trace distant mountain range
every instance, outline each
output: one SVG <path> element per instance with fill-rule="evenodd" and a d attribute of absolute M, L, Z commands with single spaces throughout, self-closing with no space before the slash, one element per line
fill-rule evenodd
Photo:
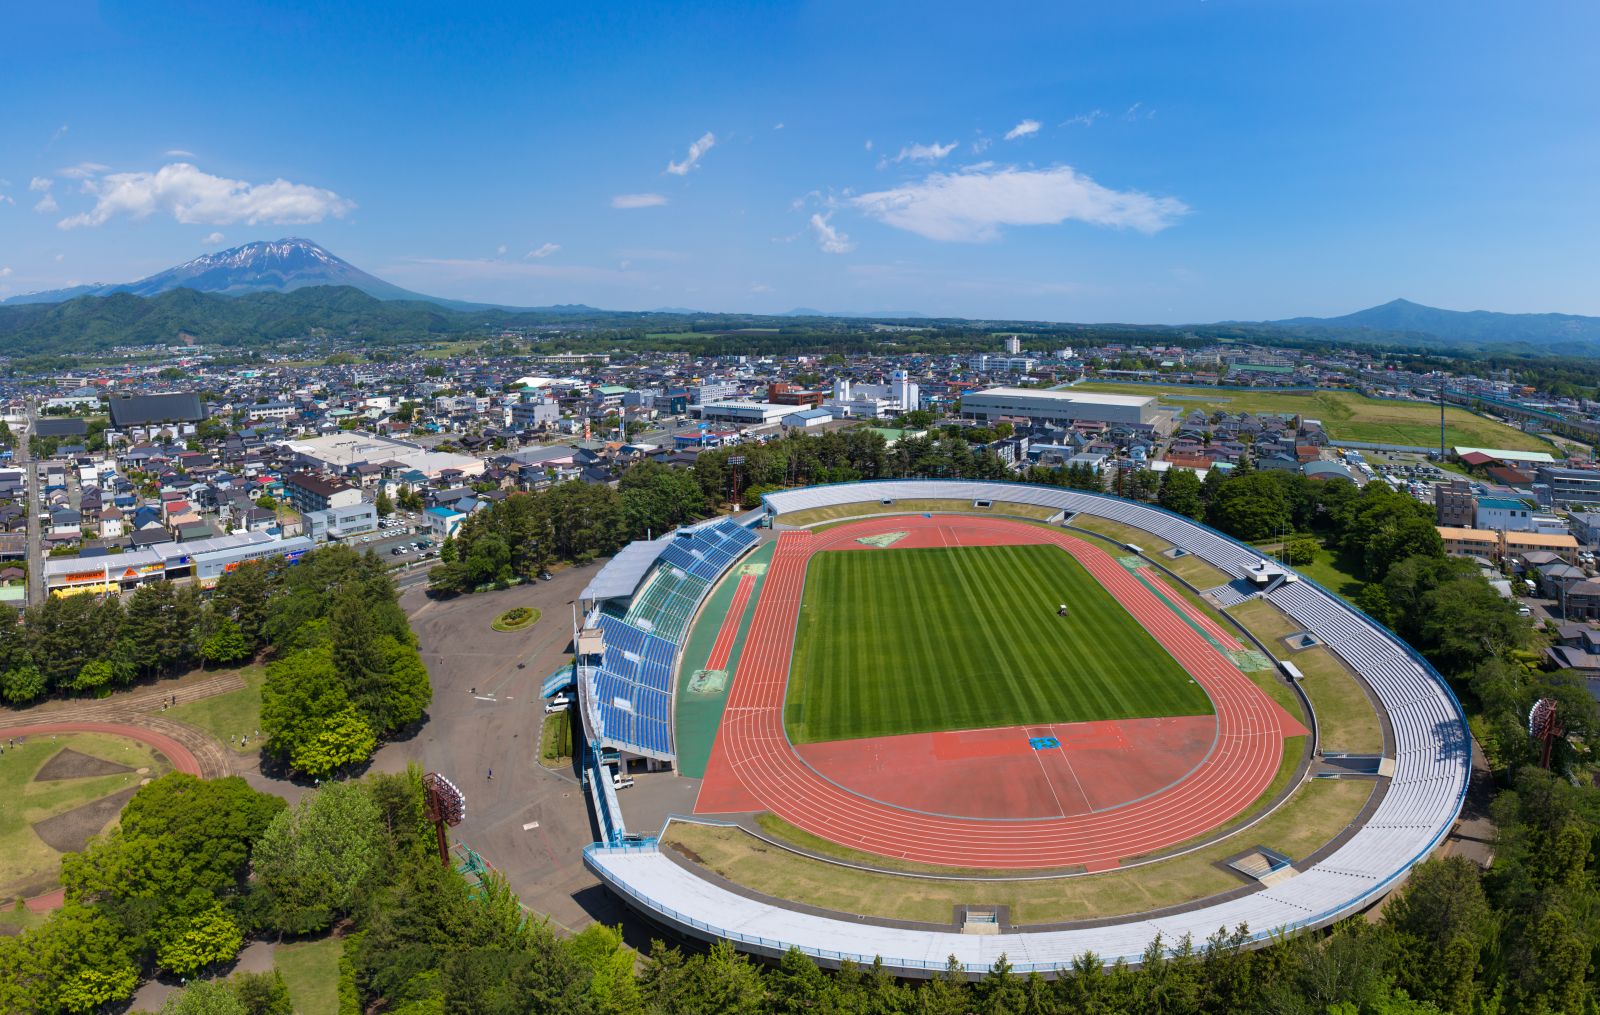
<path fill-rule="evenodd" d="M 725 314 L 670 306 L 651 312 L 612 312 L 578 304 L 528 308 L 469 303 L 419 294 L 377 278 L 306 238 L 253 242 L 200 257 L 135 282 L 81 286 L 10 297 L 0 309 L 0 353 L 97 348 L 165 341 L 184 334 L 199 340 L 249 346 L 274 335 L 285 338 L 321 333 L 374 340 L 458 334 L 498 327 L 535 326 L 548 320 L 617 328 L 717 324 L 734 329 L 777 325 L 792 331 L 795 318 L 923 321 L 940 328 L 989 327 L 996 323 L 929 318 L 911 311 L 829 312 L 803 307 L 772 315 Z M 1600 356 L 1600 318 L 1574 315 L 1449 311 L 1400 299 L 1336 318 L 1300 317 L 1274 321 L 1233 321 L 1179 328 L 1156 325 L 1054 325 L 1062 330 L 1120 331 L 1153 337 L 1176 330 L 1222 337 L 1362 343 L 1381 346 L 1541 355 Z"/>
<path fill-rule="evenodd" d="M 307 238 L 288 238 L 272 241 L 257 241 L 200 257 L 131 283 L 83 285 L 71 288 L 24 294 L 3 301 L 7 304 L 56 303 L 80 297 L 128 293 L 138 296 L 154 296 L 179 288 L 231 296 L 257 292 L 285 292 L 316 286 L 348 286 L 381 300 L 413 300 L 466 308 L 474 305 L 444 300 L 409 291 L 370 275 Z"/>
<path fill-rule="evenodd" d="M 1381 342 L 1388 345 L 1406 337 L 1425 339 L 1419 344 L 1442 345 L 1479 350 L 1502 349 L 1557 355 L 1594 355 L 1600 351 L 1600 318 L 1556 313 L 1516 314 L 1487 311 L 1456 311 L 1434 308 L 1400 298 L 1384 304 L 1342 316 L 1326 318 L 1304 317 L 1253 323 L 1259 327 L 1330 332 L 1330 337 Z"/>

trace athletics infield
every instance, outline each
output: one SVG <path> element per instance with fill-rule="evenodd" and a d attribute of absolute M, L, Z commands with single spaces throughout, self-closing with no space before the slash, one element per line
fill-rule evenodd
<path fill-rule="evenodd" d="M 1308 732 L 1243 673 L 1228 654 L 1240 644 L 1151 570 L 1065 531 L 1003 519 L 956 515 L 887 517 L 781 534 L 733 674 L 732 686 L 695 811 L 702 814 L 765 811 L 841 845 L 893 858 L 949 867 L 1107 869 L 1208 834 L 1253 805 L 1270 786 L 1284 756 L 1285 739 Z M 794 745 L 784 720 L 808 568 L 816 554 L 832 550 L 891 555 L 920 547 L 1053 546 L 1070 556 L 1131 618 L 1144 642 L 1110 627 L 1102 635 L 1136 672 L 1147 655 L 1153 681 L 1175 661 L 1209 699 L 1212 715 L 1128 715 L 1071 722 L 1040 715 L 1037 721 L 973 729 L 934 729 Z M 1051 610 L 1030 623 L 1047 626 L 1055 619 Z M 727 621 L 737 629 L 743 602 Z"/>

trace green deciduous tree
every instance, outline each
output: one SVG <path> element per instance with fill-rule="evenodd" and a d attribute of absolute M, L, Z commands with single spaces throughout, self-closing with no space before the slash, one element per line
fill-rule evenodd
<path fill-rule="evenodd" d="M 284 932 L 300 934 L 324 929 L 336 919 L 351 914 L 372 889 L 380 866 L 387 858 L 381 812 L 366 788 L 353 783 L 329 783 L 302 799 L 298 808 L 280 813 L 253 848 L 253 871 L 268 897 L 273 925 Z"/>
<path fill-rule="evenodd" d="M 233 959 L 243 942 L 243 934 L 238 924 L 216 899 L 212 899 L 189 912 L 171 919 L 161 928 L 156 949 L 156 959 L 160 967 L 180 976 L 189 976 L 208 967 Z"/>

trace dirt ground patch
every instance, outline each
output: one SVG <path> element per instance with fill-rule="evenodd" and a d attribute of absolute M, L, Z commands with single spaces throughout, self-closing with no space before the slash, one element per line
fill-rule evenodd
<path fill-rule="evenodd" d="M 33 832 L 50 848 L 62 853 L 81 851 L 91 837 L 103 830 L 121 811 L 138 787 L 134 786 L 32 824 Z"/>
<path fill-rule="evenodd" d="M 68 747 L 64 748 L 48 760 L 33 777 L 33 781 L 42 782 L 93 777 L 124 773 L 134 771 L 130 767 L 114 762 L 88 755 Z"/>

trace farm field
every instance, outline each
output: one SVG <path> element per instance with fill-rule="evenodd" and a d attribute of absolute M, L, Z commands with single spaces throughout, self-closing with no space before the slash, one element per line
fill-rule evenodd
<path fill-rule="evenodd" d="M 1145 717 L 1210 714 L 1210 701 L 1183 669 L 1075 559 L 1057 547 L 1036 545 L 821 552 L 811 559 L 799 621 L 786 705 L 786 726 L 795 744 L 923 732 Z M 1068 617 L 1055 616 L 1060 603 L 1069 605 Z"/>
<path fill-rule="evenodd" d="M 1128 394 L 1156 394 L 1163 404 L 1207 411 L 1293 413 L 1320 420 L 1331 439 L 1339 440 L 1435 447 L 1439 438 L 1437 405 L 1373 399 L 1348 391 L 1273 392 L 1238 388 L 1212 388 L 1091 382 L 1074 386 L 1073 390 Z M 1552 451 L 1551 445 L 1541 438 L 1452 406 L 1446 409 L 1446 442 L 1453 445 L 1535 451 Z"/>

